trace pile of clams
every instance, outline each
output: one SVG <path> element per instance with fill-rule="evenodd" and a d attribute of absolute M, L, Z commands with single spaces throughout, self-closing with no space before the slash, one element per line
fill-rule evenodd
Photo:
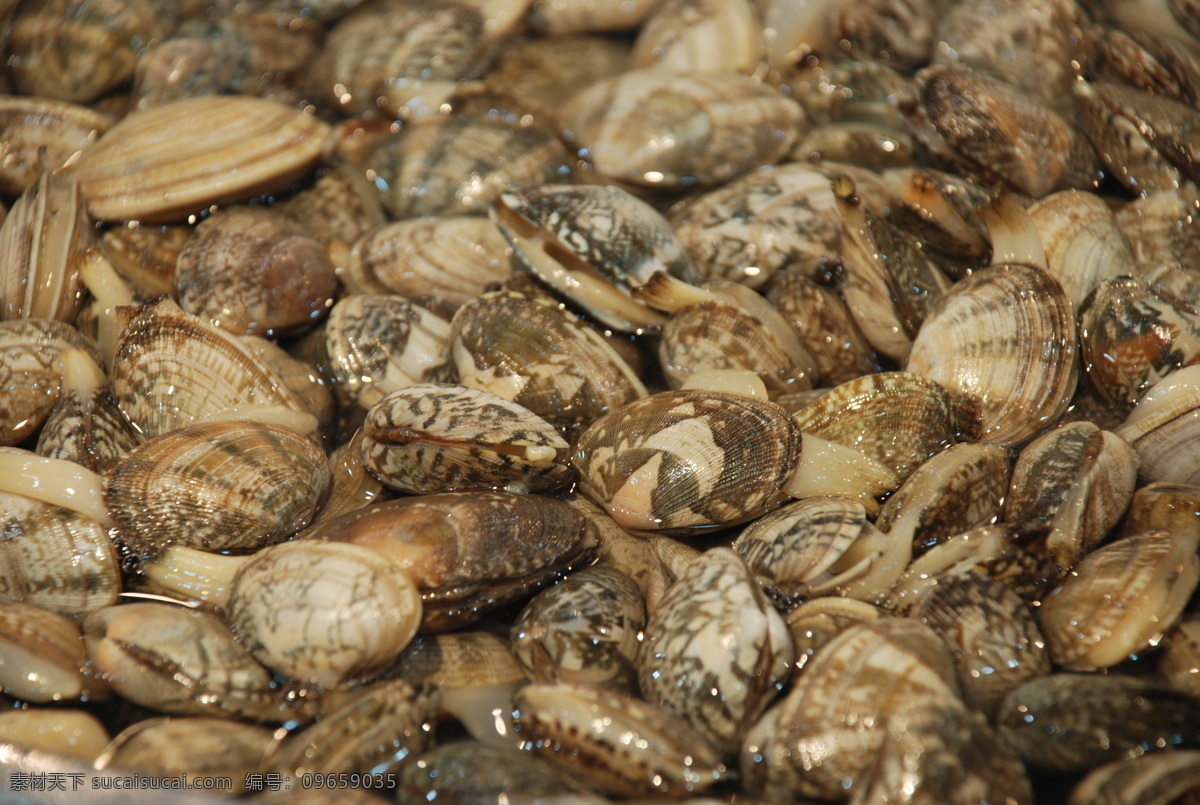
<path fill-rule="evenodd" d="M 502 0 L 23 0 L 0 4 L 6 48 L 0 93 L 0 781 L 13 789 L 18 758 L 71 763 L 88 773 L 229 779 L 223 793 L 268 802 L 317 802 L 350 785 L 355 802 L 649 801 L 1160 805 L 1200 801 L 1200 50 L 1200 7 L 1191 0 Z"/>

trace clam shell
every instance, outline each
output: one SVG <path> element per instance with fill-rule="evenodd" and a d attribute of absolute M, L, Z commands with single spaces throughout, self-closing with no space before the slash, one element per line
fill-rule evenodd
<path fill-rule="evenodd" d="M 0 691 L 28 702 L 72 701 L 93 696 L 101 692 L 96 683 L 84 674 L 88 659 L 78 621 L 32 604 L 6 603 L 0 605 L 0 677 Z"/>
<path fill-rule="evenodd" d="M 1078 371 L 1075 315 L 1060 283 L 1041 270 L 1018 264 L 1005 264 L 986 268 L 957 283 L 941 300 L 916 336 L 906 365 L 907 371 L 933 379 L 949 390 L 977 398 L 981 411 L 981 441 L 1003 444 L 1019 444 L 1052 425 L 1064 414 L 1074 392 Z"/>
<path fill-rule="evenodd" d="M 785 410 L 771 403 L 724 392 L 679 391 L 659 393 L 616 409 L 593 423 L 579 438 L 573 462 L 582 490 L 625 528 L 653 530 L 670 529 L 690 530 L 745 521 L 779 505 L 787 497 L 782 491 L 799 461 L 801 446 L 800 430 Z"/>
<path fill-rule="evenodd" d="M 745 0 L 669 0 L 658 4 L 640 29 L 631 56 L 631 66 L 636 69 L 653 67 L 686 73 L 707 72 L 738 72 L 753 75 L 765 63 L 765 48 L 763 27 L 753 3 Z"/>
<path fill-rule="evenodd" d="M 97 764 L 101 768 L 131 769 L 150 776 L 181 776 L 189 787 L 201 788 L 208 784 L 201 778 L 215 776 L 229 776 L 234 783 L 231 794 L 243 790 L 245 775 L 257 769 L 261 759 L 272 743 L 274 731 L 265 727 L 212 716 L 154 718 L 140 721 L 120 733 L 109 746 Z"/>
<path fill-rule="evenodd" d="M 215 552 L 247 552 L 281 541 L 310 524 L 331 483 L 329 463 L 324 453 L 309 439 L 284 427 L 246 422 L 222 421 L 187 426 L 149 441 L 130 452 L 107 476 L 105 495 L 110 512 L 122 528 L 124 541 L 137 552 L 156 552 L 166 545 L 180 544 Z"/>
<path fill-rule="evenodd" d="M 35 433 L 49 415 L 59 397 L 62 371 L 59 359 L 64 351 L 71 348 L 83 349 L 97 363 L 101 362 L 95 346 L 70 325 L 58 321 L 41 319 L 20 319 L 0 323 L 0 436 L 0 445 L 17 445 Z"/>
<path fill-rule="evenodd" d="M 1074 308 L 1078 311 L 1089 294 L 1102 282 L 1110 278 L 1133 273 L 1134 259 L 1129 247 L 1117 226 L 1111 209 L 1099 196 L 1077 190 L 1071 190 L 1049 195 L 1027 208 L 1041 236 L 1050 272 L 1061 282 Z"/>
<path fill-rule="evenodd" d="M 329 126 L 313 117 L 270 100 L 241 96 L 203 96 L 169 103 L 151 110 L 131 114 L 104 134 L 97 143 L 85 150 L 72 169 L 94 218 L 105 220 L 131 219 L 155 222 L 180 221 L 210 205 L 247 200 L 261 193 L 282 190 L 308 172 L 325 151 L 329 136 Z"/>
<path fill-rule="evenodd" d="M 873 350 L 856 324 L 852 312 L 836 290 L 818 284 L 804 275 L 802 266 L 775 276 L 766 297 L 787 321 L 815 362 L 817 369 L 813 383 L 841 384 L 863 376 L 878 373 L 879 366 Z"/>
<path fill-rule="evenodd" d="M 1200 382 L 1200 365 L 1194 365 L 1177 371 L 1155 384 L 1143 397 L 1116 433 L 1134 446 L 1140 462 L 1139 475 L 1143 482 L 1161 481 L 1194 485 L 1200 482 L 1200 411 L 1197 387 Z"/>
<path fill-rule="evenodd" d="M 1068 805 L 1123 805 L 1127 803 L 1172 802 L 1184 801 L 1200 789 L 1200 750 L 1176 750 L 1169 752 L 1155 752 L 1101 766 L 1091 771 L 1072 790 Z"/>
<path fill-rule="evenodd" d="M 17 197 L 36 181 L 43 170 L 52 171 L 63 166 L 82 150 L 90 145 L 114 123 L 109 117 L 86 107 L 45 98 L 7 96 L 0 99 L 0 192 Z M 39 165 L 39 153 L 44 149 L 44 163 Z"/>

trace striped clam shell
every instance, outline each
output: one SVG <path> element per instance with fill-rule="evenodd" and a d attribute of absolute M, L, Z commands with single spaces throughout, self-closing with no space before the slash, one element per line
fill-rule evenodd
<path fill-rule="evenodd" d="M 133 113 L 114 126 L 83 153 L 72 168 L 93 217 L 101 220 L 180 221 L 210 205 L 250 199 L 262 193 L 284 189 L 309 171 L 326 150 L 329 126 L 310 115 L 270 100 L 245 96 L 203 96 L 172 102 L 150 110 Z"/>
<path fill-rule="evenodd" d="M 907 371 L 932 379 L 948 389 L 978 399 L 981 411 L 980 441 L 1004 444 L 1019 444 L 1053 425 L 1064 414 L 1073 395 L 1078 374 L 1075 313 L 1060 283 L 1044 271 L 1022 264 L 1001 264 L 978 271 L 955 285 L 936 306 L 917 334 L 906 365 Z"/>
<path fill-rule="evenodd" d="M 726 392 L 677 391 L 660 393 L 631 403 L 603 416 L 579 437 L 573 462 L 583 492 L 603 507 L 624 528 L 651 530 L 673 529 L 688 530 L 744 522 L 778 505 L 787 497 L 782 491 L 800 458 L 801 432 L 785 410 L 771 403 Z"/>
<path fill-rule="evenodd" d="M 550 424 L 521 406 L 490 393 L 464 386 L 420 384 L 394 391 L 370 409 L 364 424 L 362 455 L 364 465 L 390 488 L 417 494 L 484 488 L 502 488 L 543 491 L 568 485 L 572 479 L 569 468 L 555 460 L 561 452 L 564 456 L 570 447 Z"/>
<path fill-rule="evenodd" d="M 23 318 L 0 323 L 0 387 L 5 391 L 0 397 L 0 445 L 17 445 L 39 430 L 60 397 L 62 373 L 60 357 L 67 349 L 75 348 L 83 350 L 96 362 L 100 361 L 96 348 L 74 327 L 56 320 Z"/>
<path fill-rule="evenodd" d="M 178 543 L 213 551 L 248 551 L 283 540 L 308 525 L 328 491 L 332 479 L 327 457 L 311 440 L 285 427 L 249 422 L 221 421 L 192 425 L 151 440 L 130 452 L 107 476 L 105 495 L 109 510 L 121 526 L 125 541 L 139 551 L 152 551 L 168 544 Z"/>

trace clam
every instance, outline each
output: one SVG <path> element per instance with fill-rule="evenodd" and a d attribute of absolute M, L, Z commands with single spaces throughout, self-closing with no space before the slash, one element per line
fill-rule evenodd
<path fill-rule="evenodd" d="M 534 0 L 530 9 L 530 20 L 538 29 L 558 33 L 571 33 L 627 30 L 638 26 L 651 12 L 656 4 L 651 0 L 560 0 Z"/>
<path fill-rule="evenodd" d="M 105 495 L 109 510 L 122 529 L 122 537 L 128 548 L 140 554 L 156 552 L 166 545 L 177 543 L 216 552 L 248 552 L 283 540 L 310 524 L 331 483 L 328 459 L 311 440 L 286 427 L 234 421 L 223 421 L 190 425 L 151 440 L 131 451 L 107 476 Z"/>
<path fill-rule="evenodd" d="M 1078 371 L 1075 317 L 1060 283 L 1042 270 L 1018 264 L 990 266 L 957 283 L 935 308 L 916 337 L 906 365 L 908 371 L 933 379 L 949 390 L 977 398 L 981 411 L 981 441 L 1005 444 L 1019 444 L 1054 424 L 1065 412 L 1075 388 Z"/>
<path fill-rule="evenodd" d="M 60 396 L 39 433 L 36 453 L 51 458 L 70 460 L 98 473 L 105 473 L 139 443 L 137 437 L 116 405 L 103 372 L 84 350 L 68 349 L 62 355 L 63 376 Z"/>
<path fill-rule="evenodd" d="M 14 445 L 20 443 L 37 431 L 48 417 L 60 394 L 61 370 L 60 357 L 65 350 L 75 348 L 85 351 L 94 361 L 100 362 L 95 349 L 75 328 L 62 322 L 42 319 L 22 319 L 13 321 L 0 322 L 0 410 L 0 445 Z"/>
<path fill-rule="evenodd" d="M 30 707 L 25 709 L 10 709 L 0 714 L 0 742 L 21 751 L 37 750 L 53 753 L 57 756 L 90 764 L 101 754 L 110 740 L 108 731 L 96 716 L 84 710 L 41 707 Z"/>
<path fill-rule="evenodd" d="M 1200 430 L 1196 429 L 1197 413 L 1196 383 L 1200 382 L 1200 366 L 1193 365 L 1173 373 L 1150 388 L 1143 396 L 1116 433 L 1134 446 L 1140 462 L 1139 477 L 1146 482 L 1163 481 L 1175 483 L 1194 484 L 1200 481 L 1200 461 L 1198 455 Z"/>
<path fill-rule="evenodd" d="M 428 801 L 432 798 L 493 803 L 511 797 L 513 792 L 546 799 L 557 797 L 585 797 L 588 788 L 576 773 L 562 770 L 549 761 L 539 758 L 536 754 L 507 747 L 491 747 L 472 740 L 458 740 L 439 745 L 415 757 L 397 773 L 397 798 L 413 801 Z"/>
<path fill-rule="evenodd" d="M 87 674 L 88 659 L 78 621 L 32 604 L 7 603 L 0 606 L 0 690 L 21 700 L 38 703 L 79 700 L 103 695 L 105 689 Z"/>
<path fill-rule="evenodd" d="M 684 72 L 737 72 L 754 75 L 765 62 L 764 34 L 759 16 L 752 0 L 671 0 L 657 5 L 641 27 L 631 55 L 631 67 L 636 68 L 658 68 Z"/>
<path fill-rule="evenodd" d="M 175 101 L 147 111 L 133 113 L 111 128 L 73 164 L 72 170 L 94 219 L 179 222 L 211 205 L 246 200 L 262 193 L 284 189 L 308 172 L 325 151 L 330 128 L 316 118 L 270 100 L 243 96 L 205 96 Z"/>
<path fill-rule="evenodd" d="M 877 357 L 854 320 L 853 314 L 837 291 L 808 278 L 800 265 L 776 275 L 771 284 L 767 297 L 792 328 L 816 364 L 814 383 L 841 384 L 878 371 Z"/>
<path fill-rule="evenodd" d="M 1068 805 L 1122 805 L 1126 803 L 1173 802 L 1185 801 L 1200 788 L 1200 750 L 1176 750 L 1170 752 L 1152 753 L 1103 765 L 1092 770 L 1072 790 Z"/>
<path fill-rule="evenodd" d="M 113 124 L 112 118 L 83 106 L 45 98 L 7 96 L 0 100 L 0 183 L 0 191 L 10 196 L 19 196 L 38 179 L 42 171 L 53 171 L 74 160 L 81 151 L 90 145 Z"/>

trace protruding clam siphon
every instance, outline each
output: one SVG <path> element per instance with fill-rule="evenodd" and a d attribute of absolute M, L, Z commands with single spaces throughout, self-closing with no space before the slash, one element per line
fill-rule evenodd
<path fill-rule="evenodd" d="M 310 439 L 282 426 L 226 420 L 188 426 L 148 441 L 124 457 L 107 476 L 105 498 L 127 546 L 138 554 L 153 554 L 165 546 L 177 543 L 216 552 L 249 552 L 285 539 L 310 523 L 329 490 L 331 479 L 328 458 Z"/>
<path fill-rule="evenodd" d="M 384 669 L 415 636 L 422 612 L 421 596 L 408 573 L 387 557 L 362 546 L 309 539 L 278 544 L 259 551 L 236 572 L 230 593 L 227 615 L 238 639 L 263 664 L 285 677 L 329 688 L 353 676 L 366 676 Z"/>
<path fill-rule="evenodd" d="M 851 495 L 874 506 L 873 496 L 898 485 L 894 473 L 859 451 L 806 435 L 807 452 L 802 452 L 800 429 L 784 409 L 772 403 L 733 393 L 690 390 L 656 394 L 621 407 L 599 419 L 579 437 L 573 462 L 583 492 L 606 509 L 622 527 L 638 530 L 668 530 L 686 532 L 743 522 L 775 508 L 790 496 Z"/>
<path fill-rule="evenodd" d="M 393 392 L 371 408 L 364 423 L 361 452 L 364 466 L 391 488 L 414 494 L 503 488 L 515 491 L 546 491 L 570 485 L 573 479 L 566 463 L 570 446 L 551 425 L 524 407 L 486 391 L 455 385 L 418 384 Z"/>

